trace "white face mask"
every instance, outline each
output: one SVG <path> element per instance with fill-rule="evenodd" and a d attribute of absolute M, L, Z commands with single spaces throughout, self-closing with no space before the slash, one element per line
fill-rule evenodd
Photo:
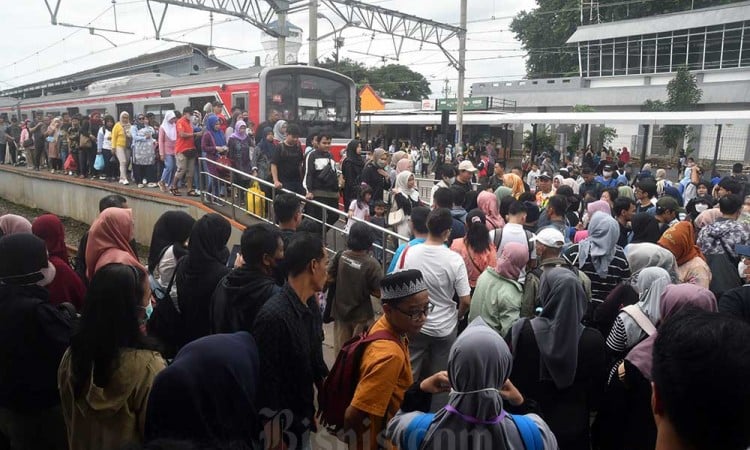
<path fill-rule="evenodd" d="M 454 184 L 456 180 L 456 178 L 454 177 L 448 179 L 448 184 Z"/>
<path fill-rule="evenodd" d="M 746 276 L 745 272 L 747 271 L 748 267 L 745 263 L 744 259 L 739 262 L 738 267 L 738 273 L 740 277 L 743 281 L 746 281 Z"/>
<path fill-rule="evenodd" d="M 708 209 L 708 205 L 703 203 L 699 203 L 695 205 L 695 208 L 698 213 L 700 213 Z"/>
<path fill-rule="evenodd" d="M 606 178 L 608 178 L 612 176 L 613 172 L 611 171 L 603 171 L 603 176 Z"/>

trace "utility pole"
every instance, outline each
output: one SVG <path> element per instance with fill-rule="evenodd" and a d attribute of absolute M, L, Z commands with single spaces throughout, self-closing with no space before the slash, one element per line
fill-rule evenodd
<path fill-rule="evenodd" d="M 442 93 L 444 94 L 444 98 L 447 100 L 448 99 L 450 94 L 449 80 L 447 77 L 444 81 L 444 87 Z"/>
<path fill-rule="evenodd" d="M 311 0 L 308 11 L 309 15 L 308 20 L 309 40 L 309 58 L 308 65 L 312 67 L 317 65 L 317 21 L 318 5 L 317 0 Z"/>
<path fill-rule="evenodd" d="M 461 0 L 460 13 L 460 24 L 461 30 L 459 33 L 459 50 L 458 73 L 458 82 L 456 126 L 456 139 L 455 146 L 463 142 L 462 130 L 463 124 L 464 98 L 465 69 L 466 39 L 467 17 L 467 0 Z"/>
<path fill-rule="evenodd" d="M 278 65 L 284 65 L 286 62 L 286 49 L 285 49 L 287 30 L 287 26 L 286 22 L 287 16 L 287 10 L 289 5 L 288 1 L 278 1 L 279 9 L 277 12 L 277 21 L 279 29 L 279 34 L 277 41 Z"/>

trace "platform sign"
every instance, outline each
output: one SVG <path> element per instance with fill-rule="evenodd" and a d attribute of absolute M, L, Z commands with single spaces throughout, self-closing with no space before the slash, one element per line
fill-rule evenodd
<path fill-rule="evenodd" d="M 421 110 L 424 111 L 435 111 L 436 109 L 436 104 L 437 104 L 435 99 L 423 99 L 421 102 Z"/>
<path fill-rule="evenodd" d="M 485 110 L 489 109 L 489 97 L 469 97 L 464 99 L 464 110 L 468 111 Z M 457 108 L 457 99 L 453 98 L 446 99 L 437 99 L 437 110 L 446 110 L 455 111 Z"/>

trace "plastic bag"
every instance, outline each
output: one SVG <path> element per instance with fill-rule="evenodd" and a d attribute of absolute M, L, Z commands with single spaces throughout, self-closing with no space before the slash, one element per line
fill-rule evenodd
<path fill-rule="evenodd" d="M 103 154 L 99 153 L 96 156 L 94 163 L 94 168 L 95 170 L 100 171 L 104 169 L 105 165 L 105 163 Z"/>

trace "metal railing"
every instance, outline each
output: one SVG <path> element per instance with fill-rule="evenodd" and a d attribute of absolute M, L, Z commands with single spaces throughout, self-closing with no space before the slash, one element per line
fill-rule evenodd
<path fill-rule="evenodd" d="M 273 213 L 273 199 L 280 193 L 292 194 L 300 200 L 304 206 L 311 205 L 317 207 L 322 213 L 320 219 L 304 212 L 303 217 L 318 224 L 324 246 L 332 254 L 346 249 L 345 228 L 348 218 L 348 213 L 334 208 L 283 188 L 277 189 L 274 184 L 233 168 L 204 157 L 200 157 L 200 186 L 202 202 L 231 208 L 231 217 L 238 221 L 238 215 L 250 216 L 276 226 Z M 374 236 L 380 237 L 380 241 L 373 244 L 376 255 L 385 268 L 390 263 L 399 242 L 409 242 L 409 238 L 398 234 L 390 230 L 353 217 L 353 221 L 365 223 L 371 230 Z M 215 167 L 218 171 L 229 175 L 228 179 L 213 174 L 204 169 L 210 166 Z M 242 180 L 249 180 L 250 187 L 245 187 L 238 182 Z M 330 226 L 327 219 L 331 215 L 335 215 L 336 219 Z M 260 189 L 256 190 L 252 187 L 257 184 Z M 216 184 L 209 188 L 209 183 Z M 270 191 L 270 197 L 265 193 Z"/>

